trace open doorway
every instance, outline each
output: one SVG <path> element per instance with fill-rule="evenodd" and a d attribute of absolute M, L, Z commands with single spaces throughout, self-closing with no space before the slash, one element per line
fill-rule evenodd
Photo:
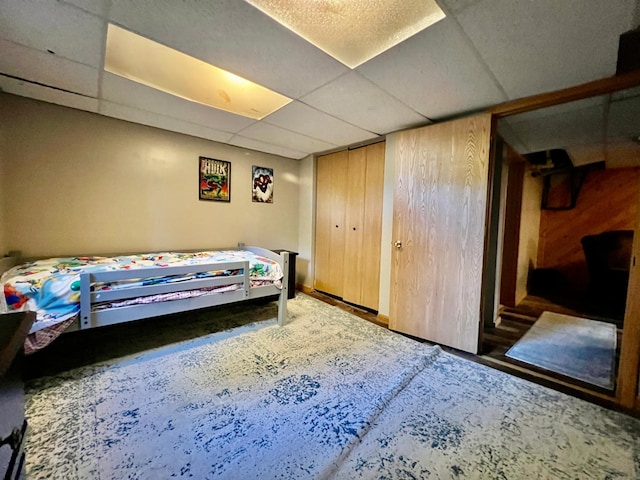
<path fill-rule="evenodd" d="M 640 183 L 640 146 L 637 142 L 640 113 L 640 89 L 636 88 L 502 118 L 498 122 L 498 133 L 504 142 L 499 145 L 502 164 L 501 200 L 502 248 L 498 255 L 500 268 L 498 319 L 494 325 L 485 326 L 483 337 L 483 353 L 500 361 L 542 373 L 580 387 L 609 395 L 614 392 L 625 309 L 633 233 L 637 214 Z"/>

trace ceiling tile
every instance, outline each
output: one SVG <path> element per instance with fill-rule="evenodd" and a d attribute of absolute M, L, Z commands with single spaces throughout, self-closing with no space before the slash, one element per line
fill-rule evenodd
<path fill-rule="evenodd" d="M 101 63 L 106 25 L 104 21 L 93 15 L 68 4 L 53 0 L 0 0 L 0 37 L 46 52 L 50 51 L 59 56 L 95 67 L 101 68 Z"/>
<path fill-rule="evenodd" d="M 386 134 L 394 131 L 427 124 L 429 120 L 355 72 L 350 72 L 300 99 L 303 102 L 327 113 L 366 130 L 380 134 Z"/>
<path fill-rule="evenodd" d="M 580 166 L 603 161 L 605 160 L 605 156 L 604 145 L 601 143 L 593 143 L 595 144 L 575 145 L 565 148 L 571 159 L 573 166 Z"/>
<path fill-rule="evenodd" d="M 236 146 L 250 149 L 273 154 L 294 159 L 301 159 L 309 155 L 308 153 L 300 152 L 264 142 L 257 140 L 235 135 L 228 143 Z"/>
<path fill-rule="evenodd" d="M 295 100 L 262 120 L 263 122 L 314 138 L 338 145 L 347 145 L 374 138 L 376 134 L 359 128 L 344 122 Z"/>
<path fill-rule="evenodd" d="M 113 4 L 110 16 L 116 23 L 135 32 L 238 75 L 292 98 L 298 98 L 346 72 L 348 68 L 343 65 L 247 3 L 235 0 L 223 0 L 215 2 L 205 2 L 197 0 L 121 0 Z"/>
<path fill-rule="evenodd" d="M 527 112 L 509 116 L 507 117 L 512 123 L 516 123 L 549 117 L 558 117 L 565 113 L 569 114 L 578 111 L 587 109 L 593 107 L 603 107 L 607 104 L 608 100 L 607 96 L 602 95 L 600 96 L 592 97 L 560 104 L 544 108 L 537 109 Z"/>
<path fill-rule="evenodd" d="M 565 148 L 576 145 L 592 143 L 604 140 L 604 107 L 600 105 L 582 109 L 562 112 L 541 117 L 509 119 L 508 123 L 512 130 L 529 149 L 526 153 L 556 148 Z"/>
<path fill-rule="evenodd" d="M 458 13 L 470 6 L 477 3 L 481 2 L 483 0 L 440 0 L 441 5 L 443 9 L 444 9 L 450 13 Z"/>
<path fill-rule="evenodd" d="M 68 60 L 64 58 L 0 39 L 0 73 L 12 76 L 88 96 L 97 97 L 99 71 L 95 68 Z"/>
<path fill-rule="evenodd" d="M 125 106 L 102 100 L 100 103 L 98 113 L 103 115 L 141 124 L 181 133 L 206 139 L 221 142 L 227 142 L 234 134 L 205 127 L 177 119 Z"/>
<path fill-rule="evenodd" d="M 636 0 L 603 1 L 599 0 L 487 0 L 469 7 L 457 16 L 458 21 L 488 66 L 495 75 L 511 99 L 564 88 L 613 75 L 616 67 L 618 40 L 620 34 L 634 27 L 633 17 Z"/>
<path fill-rule="evenodd" d="M 233 133 L 245 128 L 255 122 L 255 120 L 219 110 L 183 99 L 110 73 L 105 72 L 103 77 L 102 92 L 102 99 L 143 110 L 201 125 L 206 127 Z"/>
<path fill-rule="evenodd" d="M 98 108 L 98 100 L 94 98 L 74 94 L 42 86 L 0 75 L 0 90 L 9 93 L 46 102 L 92 112 L 97 112 Z"/>
<path fill-rule="evenodd" d="M 110 8 L 111 0 L 63 0 L 64 3 L 68 3 L 76 6 L 82 9 L 100 16 L 106 17 Z"/>
<path fill-rule="evenodd" d="M 424 116 L 433 120 L 473 111 L 500 103 L 506 99 L 484 68 L 455 23 L 448 17 L 436 24 L 370 61 L 358 67 L 357 71 L 383 89 Z"/>
<path fill-rule="evenodd" d="M 252 125 L 240 132 L 241 136 L 265 142 L 308 154 L 332 149 L 342 145 L 328 143 L 275 126 L 260 122 Z"/>
<path fill-rule="evenodd" d="M 532 151 L 527 146 L 518 136 L 513 130 L 509 124 L 509 117 L 499 119 L 497 123 L 497 129 L 498 133 L 507 144 L 511 147 L 517 152 L 521 154 Z"/>

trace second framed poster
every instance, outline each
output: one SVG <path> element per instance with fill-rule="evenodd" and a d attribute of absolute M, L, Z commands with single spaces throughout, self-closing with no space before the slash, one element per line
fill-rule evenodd
<path fill-rule="evenodd" d="M 273 197 L 274 175 L 272 168 L 253 166 L 252 173 L 253 182 L 252 191 L 252 198 L 253 202 L 269 203 L 273 203 Z"/>

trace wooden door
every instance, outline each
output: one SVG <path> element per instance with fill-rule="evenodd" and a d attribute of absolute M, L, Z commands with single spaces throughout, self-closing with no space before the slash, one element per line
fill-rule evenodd
<path fill-rule="evenodd" d="M 343 297 L 345 301 L 376 310 L 378 306 L 380 278 L 380 247 L 382 228 L 382 200 L 383 196 L 385 143 L 381 142 L 349 151 L 348 186 L 348 199 L 346 210 L 345 255 Z"/>
<path fill-rule="evenodd" d="M 314 288 L 321 291 L 342 297 L 345 230 L 345 214 L 348 156 L 348 151 L 343 151 L 318 157 L 317 162 L 317 180 L 315 254 L 315 273 Z"/>
<path fill-rule="evenodd" d="M 491 130 L 491 115 L 484 114 L 398 133 L 396 142 L 393 235 L 395 246 L 392 256 L 391 289 L 389 327 L 394 330 L 477 354 L 479 342 L 481 296 L 487 203 L 488 171 Z"/>
<path fill-rule="evenodd" d="M 640 395 L 639 384 L 640 362 L 640 194 L 636 201 L 636 218 L 630 266 L 628 289 L 624 319 L 619 371 L 616 394 L 620 403 L 624 408 L 633 409 L 640 412 Z"/>

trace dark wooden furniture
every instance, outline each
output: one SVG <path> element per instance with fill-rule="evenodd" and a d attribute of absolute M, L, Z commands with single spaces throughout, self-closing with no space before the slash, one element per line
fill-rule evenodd
<path fill-rule="evenodd" d="M 631 262 L 631 256 L 634 234 L 633 230 L 615 230 L 593 235 L 584 236 L 581 241 L 590 277 L 590 296 L 591 300 L 607 306 L 617 316 L 624 317 Z"/>
<path fill-rule="evenodd" d="M 35 319 L 35 312 L 19 312 L 0 315 L 0 459 L 0 475 L 6 480 L 20 478 L 25 456 L 23 448 L 23 440 L 27 425 L 24 408 L 24 386 L 18 360 L 16 361 L 17 354 L 21 351 L 24 340 Z"/>

